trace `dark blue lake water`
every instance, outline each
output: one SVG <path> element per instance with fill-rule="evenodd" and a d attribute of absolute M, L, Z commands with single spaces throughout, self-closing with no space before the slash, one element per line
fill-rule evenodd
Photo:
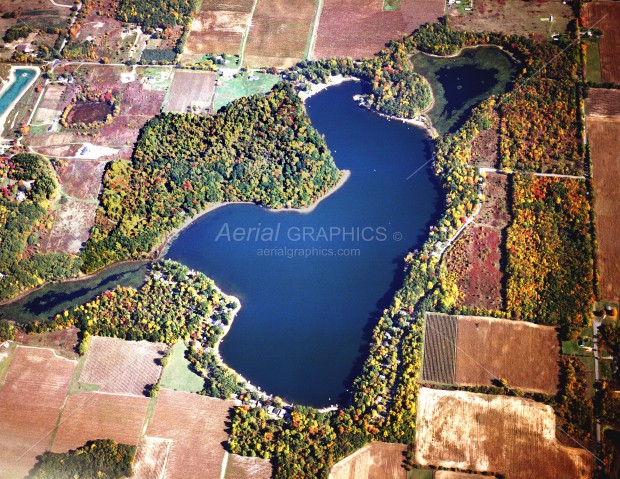
<path fill-rule="evenodd" d="M 213 211 L 182 232 L 172 245 L 167 256 L 208 274 L 226 292 L 239 298 L 243 306 L 220 349 L 225 362 L 252 382 L 267 391 L 297 403 L 319 406 L 335 403 L 346 387 L 346 382 L 364 348 L 364 330 L 375 322 L 400 282 L 404 255 L 424 241 L 429 227 L 442 210 L 442 196 L 428 163 L 431 146 L 422 131 L 400 122 L 386 120 L 356 105 L 352 97 L 361 92 L 360 84 L 351 82 L 331 88 L 307 100 L 307 109 L 313 124 L 324 136 L 339 168 L 351 170 L 351 176 L 341 188 L 322 202 L 311 213 L 275 212 L 252 205 L 231 205 Z"/>

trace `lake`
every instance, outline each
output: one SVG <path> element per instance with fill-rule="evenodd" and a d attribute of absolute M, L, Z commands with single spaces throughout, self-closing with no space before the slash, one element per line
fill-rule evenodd
<path fill-rule="evenodd" d="M 15 99 L 19 97 L 22 92 L 27 86 L 33 78 L 37 75 L 37 71 L 30 69 L 18 68 L 13 71 L 16 77 L 14 82 L 9 85 L 8 89 L 4 92 L 0 98 L 0 117 L 2 117 Z"/>
<path fill-rule="evenodd" d="M 307 100 L 307 109 L 314 126 L 323 134 L 339 168 L 352 171 L 350 177 L 340 189 L 320 203 L 312 213 L 275 212 L 253 205 L 230 205 L 211 212 L 183 231 L 170 247 L 167 256 L 211 276 L 224 291 L 240 298 L 242 308 L 220 348 L 224 361 L 254 384 L 289 401 L 315 406 L 334 404 L 345 391 L 347 382 L 368 342 L 363 335 L 375 323 L 402 279 L 403 259 L 408 251 L 422 244 L 430 226 L 442 211 L 442 195 L 428 162 L 432 146 L 423 131 L 398 121 L 388 121 L 356 104 L 352 97 L 362 91 L 359 83 L 349 82 L 326 90 Z"/>

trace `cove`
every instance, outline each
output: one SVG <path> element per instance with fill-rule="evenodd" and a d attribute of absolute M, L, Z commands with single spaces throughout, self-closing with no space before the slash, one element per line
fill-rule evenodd
<path fill-rule="evenodd" d="M 352 171 L 346 183 L 309 213 L 272 211 L 253 205 L 229 205 L 212 211 L 181 232 L 168 251 L 166 256 L 201 271 L 213 278 L 222 290 L 239 297 L 242 307 L 220 349 L 224 362 L 254 384 L 291 402 L 319 407 L 336 403 L 345 390 L 349 378 L 368 341 L 364 335 L 375 323 L 402 280 L 403 259 L 407 252 L 422 244 L 431 225 L 443 211 L 443 200 L 429 163 L 432 145 L 421 130 L 398 121 L 389 121 L 357 105 L 352 97 L 362 92 L 361 84 L 349 82 L 328 89 L 306 100 L 307 110 L 314 126 L 323 134 L 339 168 Z"/>
<path fill-rule="evenodd" d="M 92 276 L 87 278 L 59 283 L 48 284 L 15 301 L 0 306 L 0 318 L 4 318 L 14 320 L 19 323 L 41 322 L 52 318 L 65 310 L 70 310 L 76 306 L 90 301 L 100 294 L 117 286 L 124 286 L 138 288 L 144 283 L 148 265 L 146 263 L 129 262 L 114 265 Z"/>
<path fill-rule="evenodd" d="M 430 84 L 435 98 L 435 103 L 429 114 L 437 131 L 441 134 L 458 129 L 468 117 L 472 108 L 491 95 L 502 93 L 506 91 L 516 72 L 515 65 L 510 56 L 498 47 L 492 46 L 465 48 L 457 57 L 436 57 L 420 53 L 413 56 L 412 61 L 416 72 L 426 77 Z"/>

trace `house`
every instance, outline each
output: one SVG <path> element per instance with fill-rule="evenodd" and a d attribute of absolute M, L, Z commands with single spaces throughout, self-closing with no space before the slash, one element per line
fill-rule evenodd
<path fill-rule="evenodd" d="M 34 52 L 34 50 L 31 46 L 30 44 L 20 44 L 15 47 L 15 50 L 20 51 L 20 52 L 29 54 Z"/>
<path fill-rule="evenodd" d="M 0 346 L 1 348 L 6 349 L 10 346 L 10 342 L 8 341 L 3 342 Z"/>
<path fill-rule="evenodd" d="M 16 200 L 19 202 L 21 202 L 25 200 L 26 199 L 26 195 L 25 192 L 21 191 L 18 191 L 16 196 Z"/>

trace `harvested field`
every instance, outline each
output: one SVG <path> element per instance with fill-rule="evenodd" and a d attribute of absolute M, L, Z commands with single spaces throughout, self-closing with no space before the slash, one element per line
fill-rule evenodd
<path fill-rule="evenodd" d="M 69 160 L 57 160 L 55 164 L 55 169 L 58 175 L 62 190 L 65 194 L 81 200 L 96 200 L 100 194 L 102 178 L 106 163 L 105 161 L 84 161 L 67 159 Z"/>
<path fill-rule="evenodd" d="M 41 251 L 45 253 L 56 252 L 63 252 L 71 254 L 75 254 L 80 251 L 83 245 L 89 237 L 90 229 L 94 223 L 96 210 L 98 206 L 97 201 L 85 202 L 81 200 L 67 199 L 66 203 L 60 205 L 59 209 L 54 212 L 52 229 L 47 233 L 46 237 L 41 240 Z"/>
<path fill-rule="evenodd" d="M 99 391 L 120 394 L 143 396 L 147 387 L 158 382 L 162 367 L 158 364 L 167 349 L 167 345 L 142 341 L 127 341 L 114 338 L 92 337 L 85 360 L 78 382 L 99 385 Z"/>
<path fill-rule="evenodd" d="M 425 381 L 437 382 L 447 384 L 451 384 L 455 383 L 457 332 L 457 317 L 438 314 L 426 313 L 426 325 L 424 349 L 424 357 L 422 378 Z"/>
<path fill-rule="evenodd" d="M 315 47 L 312 58 L 322 59 L 335 56 L 342 57 L 363 58 L 372 56 L 383 48 L 388 41 L 397 40 L 411 33 L 424 23 L 433 22 L 444 15 L 445 0 L 403 0 L 399 7 L 393 11 L 383 11 L 383 0 L 324 0 L 322 12 L 319 22 Z"/>
<path fill-rule="evenodd" d="M 213 103 L 217 78 L 217 74 L 213 72 L 191 71 L 185 71 L 181 70 L 175 72 L 172 84 L 167 101 L 163 109 L 167 112 L 187 113 L 190 112 L 198 114 L 203 113 L 209 113 L 213 111 Z"/>
<path fill-rule="evenodd" d="M 230 408 L 234 406 L 234 402 L 211 398 L 193 394 L 162 389 L 158 395 L 154 414 L 145 434 L 150 437 L 170 438 L 173 442 L 166 468 L 166 479 L 216 478 L 220 477 L 224 457 L 226 452 L 223 445 L 227 441 L 226 424 Z M 195 438 L 202 438 L 198 442 Z"/>
<path fill-rule="evenodd" d="M 555 0 L 538 0 L 534 2 L 523 0 L 477 0 L 473 2 L 474 12 L 463 12 L 456 6 L 448 11 L 450 24 L 453 28 L 461 30 L 495 32 L 528 36 L 533 35 L 540 39 L 546 38 L 553 33 L 565 32 L 568 23 L 572 17 L 571 7 Z M 548 21 L 552 14 L 553 22 Z"/>
<path fill-rule="evenodd" d="M 617 60 L 620 53 L 620 32 L 617 27 L 620 23 L 620 3 L 612 1 L 598 1 L 585 4 L 583 8 L 585 19 L 585 23 L 587 27 L 594 25 L 596 29 L 602 30 L 603 34 L 599 41 L 601 76 L 602 82 L 607 82 L 620 83 L 620 66 Z"/>
<path fill-rule="evenodd" d="M 435 472 L 434 479 L 468 479 L 485 478 L 494 477 L 492 476 L 457 472 L 440 470 Z"/>
<path fill-rule="evenodd" d="M 149 402 L 148 398 L 122 395 L 102 394 L 95 392 L 83 392 L 68 397 L 60 419 L 59 425 L 51 447 L 51 452 L 65 452 L 79 447 L 92 440 L 99 439 L 111 439 L 117 442 L 132 445 L 137 445 L 141 434 Z"/>
<path fill-rule="evenodd" d="M 535 325 L 528 322 L 469 316 L 459 317 L 457 330 L 456 385 L 490 385 L 494 379 L 505 378 L 510 386 L 526 390 L 556 394 L 559 380 L 559 358 L 560 348 L 556 330 L 552 327 Z"/>
<path fill-rule="evenodd" d="M 484 192 L 485 197 L 480 212 L 473 222 L 453 244 L 447 252 L 445 260 L 448 273 L 458 288 L 457 305 L 490 310 L 499 310 L 504 308 L 504 283 L 503 258 L 505 247 L 506 230 L 510 222 L 508 206 L 509 177 L 502 174 L 486 173 Z"/>
<path fill-rule="evenodd" d="M 586 121 L 591 154 L 595 200 L 594 204 L 598 246 L 598 265 L 600 280 L 600 299 L 620 302 L 620 243 L 617 239 L 620 235 L 620 192 L 617 187 L 620 182 L 620 119 L 618 98 L 620 93 L 612 90 L 591 91 L 588 101 L 589 114 Z M 607 113 L 616 115 L 614 116 L 601 116 Z"/>
<path fill-rule="evenodd" d="M 267 460 L 255 457 L 247 457 L 231 454 L 228 457 L 227 467 L 224 479 L 270 479 L 272 476 L 272 464 Z"/>
<path fill-rule="evenodd" d="M 135 458 L 134 458 L 132 479 L 159 479 L 164 478 L 165 466 L 172 443 L 172 440 L 147 437 L 143 437 L 140 441 L 137 448 Z"/>
<path fill-rule="evenodd" d="M 333 466 L 328 479 L 407 479 L 407 471 L 403 468 L 404 455 L 406 450 L 406 446 L 401 444 L 391 444 L 379 442 L 373 442 L 357 451 Z"/>
<path fill-rule="evenodd" d="M 17 346 L 5 382 L 0 391 L 0 475 L 2 479 L 24 478 L 36 462 L 36 457 L 46 450 L 68 390 L 69 384 L 77 363 L 58 356 L 52 350 Z"/>
<path fill-rule="evenodd" d="M 315 13 L 315 1 L 301 0 L 258 0 L 252 19 L 244 53 L 244 66 L 257 67 L 267 67 L 288 68 L 305 58 L 306 50 L 312 30 Z"/>
<path fill-rule="evenodd" d="M 51 84 L 46 87 L 43 99 L 41 101 L 32 120 L 32 124 L 35 125 L 41 124 L 46 125 L 52 124 L 53 121 L 59 119 L 60 116 L 64 107 L 68 102 L 65 85 Z"/>
<path fill-rule="evenodd" d="M 183 52 L 184 56 L 189 55 L 215 53 L 219 54 L 223 53 L 236 55 L 240 53 L 242 39 L 249 22 L 254 0 L 205 0 L 200 11 L 192 23 L 190 33 Z"/>
<path fill-rule="evenodd" d="M 74 327 L 70 328 L 50 332 L 25 334 L 19 330 L 16 340 L 18 344 L 26 346 L 49 348 L 55 349 L 56 353 L 68 359 L 76 360 L 80 357 L 76 351 L 78 329 Z"/>
<path fill-rule="evenodd" d="M 506 475 L 510 479 L 553 478 L 587 479 L 593 476 L 593 459 L 586 451 L 561 445 L 556 438 L 556 422 L 552 407 L 515 397 L 484 395 L 459 391 L 446 391 L 421 388 L 418 400 L 418 410 L 416 430 L 416 463 L 423 465 L 432 465 Z"/>

